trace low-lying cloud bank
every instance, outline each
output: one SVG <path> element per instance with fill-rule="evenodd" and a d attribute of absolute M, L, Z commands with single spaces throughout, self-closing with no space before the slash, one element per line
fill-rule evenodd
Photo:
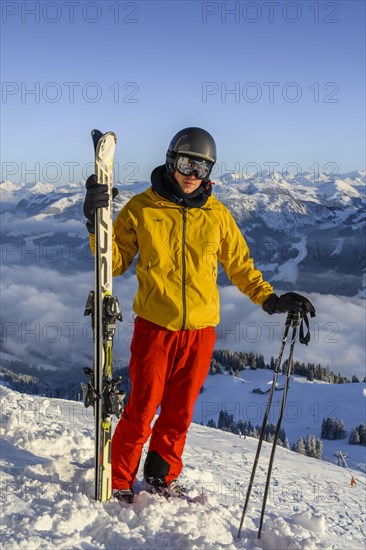
<path fill-rule="evenodd" d="M 1 349 L 27 361 L 56 364 L 60 369 L 79 362 L 81 368 L 90 362 L 93 352 L 92 335 L 89 318 L 83 316 L 84 307 L 89 290 L 93 287 L 93 271 L 89 268 L 83 273 L 64 274 L 37 266 L 22 268 L 4 265 L 0 288 L 2 305 L 1 318 Z M 362 380 L 365 375 L 365 301 L 360 298 L 350 298 L 312 293 L 307 295 L 316 306 L 317 316 L 310 321 L 312 339 L 308 346 L 295 344 L 295 360 L 318 363 L 351 378 L 354 373 Z M 266 360 L 278 355 L 286 315 L 268 315 L 234 287 L 220 288 L 221 304 L 221 321 L 217 328 L 217 348 L 251 351 L 263 354 Z M 134 315 L 132 309 L 132 303 L 137 287 L 136 277 L 126 275 L 115 280 L 114 289 L 120 300 L 124 314 L 123 322 L 119 323 L 115 341 L 115 352 L 128 362 Z"/>

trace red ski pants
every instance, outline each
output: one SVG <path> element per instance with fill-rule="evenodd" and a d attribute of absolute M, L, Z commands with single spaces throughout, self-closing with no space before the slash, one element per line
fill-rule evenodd
<path fill-rule="evenodd" d="M 135 480 L 144 444 L 151 434 L 148 455 L 158 457 L 167 467 L 165 478 L 168 483 L 179 476 L 183 465 L 182 457 L 186 436 L 192 417 L 196 399 L 207 375 L 216 336 L 213 326 L 200 329 L 172 331 L 138 317 L 135 321 L 135 326 L 131 346 L 130 374 L 131 380 L 131 392 L 126 406 L 114 433 L 112 443 L 112 485 L 114 489 L 124 489 L 132 486 Z M 160 414 L 152 429 L 150 425 L 160 404 Z"/>

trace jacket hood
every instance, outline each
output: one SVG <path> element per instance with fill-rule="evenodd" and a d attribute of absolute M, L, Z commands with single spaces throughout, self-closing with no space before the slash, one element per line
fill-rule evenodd
<path fill-rule="evenodd" d="M 164 164 L 155 168 L 151 175 L 151 181 L 153 189 L 161 196 L 178 205 L 193 208 L 198 208 L 205 205 L 212 192 L 212 185 L 210 181 L 202 183 L 199 188 L 189 194 L 184 193 L 179 186 L 173 175 L 169 174 Z"/>

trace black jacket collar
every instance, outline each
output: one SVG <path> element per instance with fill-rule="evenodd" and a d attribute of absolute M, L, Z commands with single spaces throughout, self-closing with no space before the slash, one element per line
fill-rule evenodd
<path fill-rule="evenodd" d="M 152 188 L 161 196 L 176 204 L 186 207 L 197 208 L 204 206 L 212 192 L 211 182 L 202 182 L 199 188 L 189 194 L 185 194 L 180 188 L 178 183 L 172 175 L 168 173 L 165 165 L 155 167 L 151 175 Z"/>

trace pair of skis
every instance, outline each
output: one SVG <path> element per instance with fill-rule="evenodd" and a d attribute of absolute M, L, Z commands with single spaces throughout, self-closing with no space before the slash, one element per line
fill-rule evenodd
<path fill-rule="evenodd" d="M 95 158 L 95 172 L 98 184 L 108 184 L 109 202 L 108 207 L 96 209 L 95 218 L 95 279 L 94 290 L 89 293 L 85 308 L 84 315 L 91 315 L 92 319 L 94 342 L 94 368 L 84 368 L 84 372 L 88 378 L 88 382 L 82 383 L 83 397 L 85 407 L 92 406 L 94 410 L 95 432 L 95 487 L 94 496 L 95 500 L 103 502 L 110 500 L 112 490 L 111 481 L 111 444 L 112 414 L 119 418 L 122 412 L 125 393 L 117 388 L 123 377 L 113 378 L 112 355 L 113 339 L 115 332 L 117 320 L 122 320 L 121 310 L 117 297 L 112 295 L 112 197 L 113 165 L 116 142 L 116 135 L 112 132 L 102 133 L 98 130 L 92 130 Z"/>

